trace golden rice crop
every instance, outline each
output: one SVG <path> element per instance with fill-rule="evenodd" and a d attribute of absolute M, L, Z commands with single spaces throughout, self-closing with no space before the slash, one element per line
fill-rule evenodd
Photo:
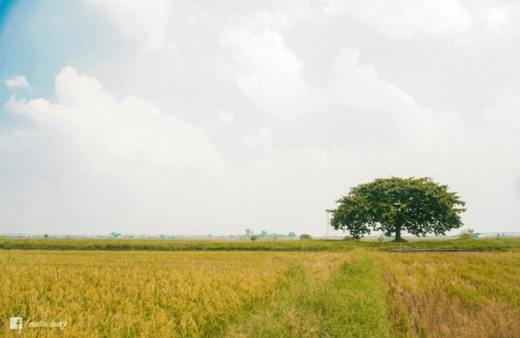
<path fill-rule="evenodd" d="M 210 252 L 76 252 L 22 251 L 0 251 L 0 336 L 16 336 L 17 330 L 9 329 L 9 317 L 23 317 L 23 336 L 52 337 L 56 336 L 71 337 L 174 337 L 223 336 L 230 325 L 241 320 L 267 302 L 274 292 L 287 277 L 283 272 L 293 263 L 302 264 L 315 274 L 325 274 L 340 258 L 341 254 L 333 253 Z M 46 327 L 27 327 L 28 323 L 50 322 L 67 322 L 66 328 Z"/>
<path fill-rule="evenodd" d="M 395 253 L 375 252 L 359 248 L 348 252 L 273 252 L 207 251 L 185 252 L 131 251 L 40 251 L 0 250 L 0 336 L 49 337 L 261 337 L 475 337 L 517 337 L 520 327 L 520 252 L 454 253 Z M 10 330 L 9 317 L 23 317 L 22 330 Z M 61 327 L 38 327 L 59 322 Z"/>
<path fill-rule="evenodd" d="M 399 254 L 377 253 L 387 285 L 388 296 L 387 300 L 391 309 L 396 335 L 400 337 L 502 337 L 520 337 L 520 253 L 515 252 L 503 253 L 490 253 L 461 253 Z"/>

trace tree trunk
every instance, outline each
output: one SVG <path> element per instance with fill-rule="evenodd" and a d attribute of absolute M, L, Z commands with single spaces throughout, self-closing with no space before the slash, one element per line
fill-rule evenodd
<path fill-rule="evenodd" d="M 400 223 L 399 222 L 396 226 L 396 231 L 395 240 L 392 242 L 407 242 L 406 240 L 401 237 L 401 228 L 402 224 Z"/>

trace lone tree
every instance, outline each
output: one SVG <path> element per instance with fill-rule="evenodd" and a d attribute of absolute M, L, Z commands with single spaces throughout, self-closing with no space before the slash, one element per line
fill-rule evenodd
<path fill-rule="evenodd" d="M 251 238 L 252 235 L 253 237 L 253 230 L 249 229 L 245 229 L 246 234 L 245 235 L 246 238 Z"/>
<path fill-rule="evenodd" d="M 359 239 L 366 234 L 370 234 L 371 230 L 378 231 L 383 231 L 386 236 L 395 235 L 395 242 L 406 242 L 400 235 L 403 230 L 417 236 L 424 236 L 429 233 L 442 234 L 453 228 L 460 228 L 462 224 L 459 214 L 467 210 L 458 206 L 464 206 L 465 202 L 461 201 L 456 193 L 448 192 L 448 186 L 436 183 L 430 178 L 413 178 L 406 179 L 393 177 L 388 179 L 380 179 L 351 188 L 349 194 L 336 201 L 340 205 L 335 209 L 326 211 L 332 213 L 331 225 L 336 229 L 348 230 L 355 239 Z"/>

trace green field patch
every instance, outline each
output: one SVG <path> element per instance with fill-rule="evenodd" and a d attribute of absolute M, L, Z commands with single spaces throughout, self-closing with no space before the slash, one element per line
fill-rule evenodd
<path fill-rule="evenodd" d="M 129 239 L 24 239 L 0 238 L 0 249 L 43 250 L 101 250 L 124 251 L 140 250 L 145 251 L 334 251 L 343 252 L 358 248 L 386 251 L 445 250 L 492 251 L 520 251 L 520 238 L 501 238 L 461 240 L 457 239 L 412 239 L 405 243 L 395 243 L 388 240 L 381 242 L 374 240 L 366 239 L 358 241 L 346 240 L 325 240 L 321 239 L 311 240 L 259 240 L 255 241 L 245 240 L 151 240 Z"/>
<path fill-rule="evenodd" d="M 231 328 L 227 335 L 233 337 L 383 337 L 390 337 L 391 325 L 389 314 L 382 294 L 383 282 L 379 270 L 378 264 L 372 253 L 362 249 L 358 249 L 345 255 L 342 262 L 334 266 L 328 274 L 313 274 L 301 264 L 292 265 L 286 273 L 286 283 L 276 291 L 272 301 L 267 307 Z"/>

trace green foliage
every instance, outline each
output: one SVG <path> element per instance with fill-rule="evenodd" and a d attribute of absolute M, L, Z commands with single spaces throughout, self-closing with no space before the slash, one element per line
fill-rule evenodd
<path fill-rule="evenodd" d="M 111 234 L 110 232 L 110 238 L 117 238 L 122 236 L 121 233 L 112 232 Z"/>
<path fill-rule="evenodd" d="M 254 235 L 253 235 L 250 237 L 251 241 L 256 241 L 258 238 L 258 236 Z"/>
<path fill-rule="evenodd" d="M 312 238 L 312 236 L 308 234 L 303 234 L 301 235 L 300 236 L 300 240 L 311 240 Z"/>
<path fill-rule="evenodd" d="M 267 236 L 267 232 L 266 231 L 262 231 L 259 235 L 258 233 L 258 237 L 261 238 L 265 238 Z"/>
<path fill-rule="evenodd" d="M 474 229 L 467 229 L 462 231 L 461 231 L 458 237 L 460 238 L 458 239 L 473 239 Z"/>
<path fill-rule="evenodd" d="M 331 225 L 336 229 L 348 230 L 356 238 L 360 238 L 372 231 L 383 231 L 386 236 L 396 233 L 396 241 L 401 241 L 401 231 L 403 230 L 417 236 L 424 236 L 429 233 L 444 234 L 450 229 L 462 227 L 463 223 L 458 215 L 466 210 L 458 207 L 466 205 L 456 194 L 448 191 L 448 186 L 436 183 L 430 178 L 413 178 L 405 179 L 394 177 L 388 179 L 377 179 L 373 182 L 362 184 L 351 189 L 348 195 L 336 201 L 340 204 L 337 209 L 326 210 L 332 214 Z"/>
<path fill-rule="evenodd" d="M 353 236 L 344 236 L 343 239 L 345 241 L 350 241 L 354 240 Z"/>
<path fill-rule="evenodd" d="M 246 234 L 245 232 L 246 239 L 247 238 L 251 238 L 251 237 L 253 234 L 253 230 L 249 229 L 245 229 Z"/>

